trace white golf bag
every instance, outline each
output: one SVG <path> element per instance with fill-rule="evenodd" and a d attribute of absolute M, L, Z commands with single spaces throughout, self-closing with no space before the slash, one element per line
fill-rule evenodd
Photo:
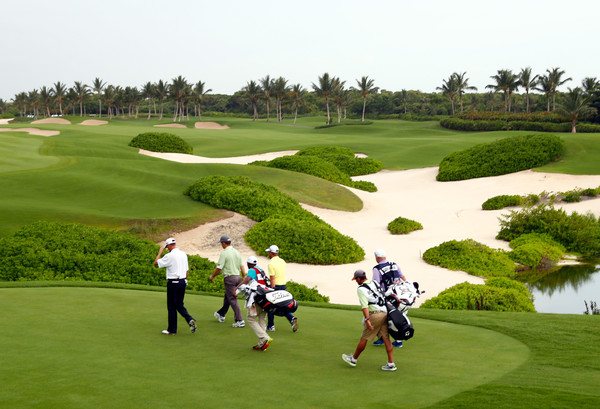
<path fill-rule="evenodd" d="M 414 305 L 416 299 L 421 294 L 418 283 L 414 283 L 403 281 L 399 283 L 391 285 L 385 293 L 386 307 L 388 311 L 388 332 L 396 341 L 411 339 L 414 334 L 414 328 L 410 320 L 407 316 L 408 309 Z"/>

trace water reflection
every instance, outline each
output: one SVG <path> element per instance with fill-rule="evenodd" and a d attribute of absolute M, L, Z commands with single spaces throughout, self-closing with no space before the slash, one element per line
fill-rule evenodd
<path fill-rule="evenodd" d="M 585 309 L 584 300 L 600 302 L 600 264 L 583 264 L 572 266 L 565 266 L 549 271 L 531 271 L 520 275 L 519 279 L 526 284 L 534 296 L 535 311 L 549 313 L 565 313 L 582 314 Z"/>

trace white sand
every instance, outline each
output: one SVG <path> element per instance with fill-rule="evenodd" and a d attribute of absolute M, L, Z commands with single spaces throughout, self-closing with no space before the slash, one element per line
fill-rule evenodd
<path fill-rule="evenodd" d="M 103 120 L 99 120 L 89 119 L 81 122 L 80 125 L 93 126 L 105 125 L 108 124 L 108 121 Z"/>
<path fill-rule="evenodd" d="M 186 126 L 182 124 L 171 123 L 169 124 L 158 124 L 153 126 L 156 127 L 160 127 L 177 128 L 187 128 Z"/>
<path fill-rule="evenodd" d="M 68 120 L 63 118 L 44 118 L 46 119 L 42 119 L 31 122 L 33 124 L 70 124 L 72 123 Z"/>
<path fill-rule="evenodd" d="M 229 129 L 229 126 L 220 124 L 215 122 L 196 122 L 195 124 L 195 128 L 197 129 L 201 129 L 220 130 Z"/>
<path fill-rule="evenodd" d="M 10 123 L 14 118 L 0 118 L 0 125 L 6 125 Z"/>
<path fill-rule="evenodd" d="M 284 151 L 260 154 L 236 157 L 224 158 L 211 158 L 179 153 L 166 153 L 154 152 L 141 149 L 140 148 L 139 153 L 145 155 L 181 163 L 219 163 L 242 164 L 247 164 L 259 160 L 269 161 L 281 156 L 292 155 L 299 151 L 296 150 L 292 151 Z"/>
<path fill-rule="evenodd" d="M 23 132 L 27 132 L 31 135 L 43 136 L 47 136 L 46 137 L 59 135 L 60 133 L 59 131 L 43 130 L 36 128 L 0 128 L 0 132 L 4 131 Z"/>
<path fill-rule="evenodd" d="M 482 211 L 481 204 L 487 199 L 502 194 L 523 194 L 566 191 L 578 188 L 600 187 L 600 175 L 580 176 L 524 171 L 507 175 L 454 182 L 436 182 L 437 168 L 424 168 L 402 171 L 383 171 L 373 175 L 360 176 L 356 179 L 372 181 L 378 188 L 378 192 L 371 193 L 352 189 L 364 202 L 362 211 L 352 213 L 325 209 L 302 205 L 344 234 L 353 237 L 366 252 L 366 259 L 359 263 L 333 266 L 319 266 L 288 263 L 288 278 L 311 287 L 316 286 L 321 293 L 329 296 L 334 303 L 357 304 L 356 285 L 351 279 L 354 269 L 361 268 L 370 273 L 375 262 L 373 251 L 378 248 L 386 249 L 389 260 L 397 262 L 409 280 L 418 282 L 426 292 L 420 302 L 436 295 L 444 289 L 461 282 L 483 283 L 482 279 L 460 272 L 451 271 L 425 263 L 421 258 L 423 252 L 446 241 L 453 240 L 473 239 L 494 248 L 508 249 L 508 243 L 494 239 L 500 227 L 498 218 L 510 210 Z M 266 268 L 268 261 L 264 254 L 256 254 L 244 243 L 243 234 L 255 223 L 246 217 L 238 214 L 231 218 L 208 224 L 175 236 L 181 249 L 191 254 L 198 254 L 215 262 L 221 250 L 218 240 L 222 234 L 230 235 L 236 248 L 240 250 L 244 258 L 253 255 L 258 256 L 259 266 Z M 420 222 L 425 229 L 406 235 L 391 235 L 387 229 L 387 223 L 400 216 Z M 600 217 L 600 198 L 577 203 L 556 205 L 567 210 L 582 213 L 591 212 Z M 219 163 L 243 163 L 242 158 L 218 158 Z M 152 156 L 173 160 L 170 154 L 153 154 Z M 280 252 L 285 260 L 285 247 Z M 274 157 L 282 153 L 271 153 Z M 207 162 L 211 158 L 201 158 Z"/>

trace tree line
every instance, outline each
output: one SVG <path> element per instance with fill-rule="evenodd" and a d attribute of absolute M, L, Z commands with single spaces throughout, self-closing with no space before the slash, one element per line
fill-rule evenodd
<path fill-rule="evenodd" d="M 432 93 L 404 89 L 394 92 L 376 87 L 374 79 L 364 76 L 349 85 L 338 77 L 324 73 L 307 89 L 300 84 L 293 84 L 284 77 L 271 78 L 270 74 L 257 80 L 251 80 L 233 95 L 213 94 L 204 81 L 190 82 L 181 75 L 169 81 L 147 82 L 140 87 L 111 85 L 96 77 L 89 86 L 78 80 L 70 87 L 59 81 L 52 85 L 16 94 L 10 103 L 0 99 L 0 114 L 6 112 L 34 118 L 63 115 L 93 115 L 110 119 L 117 117 L 138 117 L 142 112 L 149 120 L 153 115 L 161 120 L 165 114 L 172 115 L 173 121 L 189 120 L 191 115 L 201 120 L 203 109 L 215 113 L 249 116 L 255 121 L 262 116 L 267 120 L 281 122 L 285 116 L 296 122 L 298 115 L 325 114 L 329 125 L 335 116 L 338 123 L 349 116 L 365 122 L 365 118 L 418 117 L 431 117 L 455 114 L 458 110 L 520 112 L 558 111 L 571 100 L 578 100 L 583 110 L 581 116 L 593 116 L 593 120 L 598 121 L 597 111 L 589 110 L 590 107 L 600 107 L 600 82 L 594 77 L 585 77 L 580 87 L 570 88 L 562 96 L 558 88 L 573 80 L 559 68 L 547 69 L 545 74 L 534 75 L 528 66 L 517 73 L 503 68 L 489 78 L 493 81 L 485 87 L 488 91 L 479 94 L 476 87 L 470 85 L 466 73 L 453 73 Z"/>

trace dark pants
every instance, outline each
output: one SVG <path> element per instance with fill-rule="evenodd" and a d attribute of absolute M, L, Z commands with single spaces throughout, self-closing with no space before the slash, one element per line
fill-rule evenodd
<path fill-rule="evenodd" d="M 220 315 L 224 317 L 228 311 L 230 306 L 234 312 L 234 317 L 235 321 L 243 321 L 243 317 L 239 306 L 237 297 L 234 290 L 239 285 L 241 281 L 241 277 L 238 275 L 232 275 L 224 278 L 225 292 L 224 300 L 222 308 L 216 312 Z"/>
<path fill-rule="evenodd" d="M 274 314 L 269 313 L 268 316 L 268 320 L 267 327 L 271 327 L 274 326 Z M 277 290 L 286 290 L 286 285 L 275 285 L 274 289 Z M 289 313 L 285 315 L 285 316 L 291 324 L 294 317 L 293 314 Z"/>
<path fill-rule="evenodd" d="M 177 333 L 177 312 L 179 312 L 188 324 L 193 319 L 189 314 L 183 303 L 187 284 L 184 278 L 179 280 L 168 280 L 167 287 L 167 298 L 168 320 L 168 326 L 167 331 L 173 333 Z"/>

